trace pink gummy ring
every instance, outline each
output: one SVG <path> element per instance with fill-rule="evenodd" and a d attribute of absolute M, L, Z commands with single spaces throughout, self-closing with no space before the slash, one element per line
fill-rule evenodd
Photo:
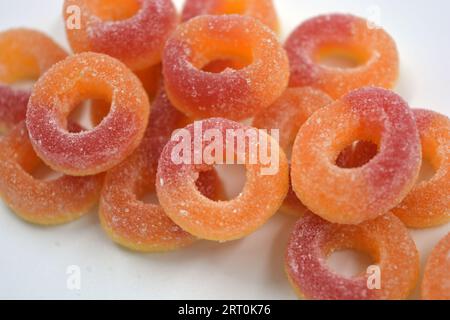
<path fill-rule="evenodd" d="M 366 86 L 376 86 L 391 89 L 396 83 L 399 72 L 399 58 L 395 42 L 384 30 L 371 24 L 369 21 L 355 16 L 342 14 L 334 14 L 315 17 L 301 24 L 290 36 L 284 45 L 289 57 L 291 68 L 290 86 L 294 87 L 301 86 L 311 86 L 323 90 L 333 98 L 336 99 L 355 89 Z M 356 62 L 356 67 L 346 68 L 323 65 L 321 59 L 332 56 L 347 57 Z"/>
<path fill-rule="evenodd" d="M 309 212 L 295 226 L 290 238 L 286 252 L 285 265 L 288 277 L 297 294 L 302 298 L 322 300 L 382 300 L 391 299 L 395 300 L 407 298 L 415 287 L 419 276 L 419 254 L 415 245 L 406 228 L 399 219 L 390 213 L 359 225 L 343 225 L 330 223 Z M 362 274 L 352 278 L 348 278 L 338 275 L 328 267 L 326 260 L 329 255 L 335 251 L 344 249 L 352 249 L 368 253 L 375 261 L 373 272 Z M 372 275 L 377 276 L 378 273 L 379 278 L 368 279 Z"/>
<path fill-rule="evenodd" d="M 107 0 L 66 0 L 64 4 L 64 14 L 66 22 L 66 30 L 69 41 L 73 50 L 77 53 L 90 51 L 104 53 L 120 60 L 133 70 L 141 70 L 157 64 L 161 61 L 161 55 L 165 42 L 178 23 L 178 17 L 174 6 L 171 0 L 131 0 L 127 1 Z M 78 26 L 76 14 L 80 14 Z"/>
<path fill-rule="evenodd" d="M 150 108 L 148 98 L 138 78 L 123 64 L 117 60 L 106 55 L 94 53 L 84 53 L 72 56 L 52 67 L 36 84 L 28 105 L 26 122 L 32 144 L 37 153 L 43 161 L 56 171 L 78 176 L 95 174 L 106 171 L 117 165 L 130 155 L 140 143 L 148 123 Z M 91 98 L 103 99 L 111 102 L 111 111 L 101 123 L 92 130 L 78 133 L 71 133 L 66 130 L 67 122 L 67 117 L 74 108 L 82 101 Z"/>
<path fill-rule="evenodd" d="M 224 15 L 220 16 L 207 15 L 194 18 L 179 26 L 167 43 L 164 51 L 163 70 L 166 91 L 173 105 L 192 119 L 202 119 L 210 117 L 222 117 L 238 121 L 250 118 L 274 102 L 283 92 L 287 87 L 289 75 L 289 63 L 285 52 L 272 31 L 257 20 L 251 17 L 236 15 Z M 239 59 L 245 62 L 245 67 L 237 70 L 229 68 L 219 73 L 214 73 L 203 70 L 209 63 L 223 59 Z"/>
<path fill-rule="evenodd" d="M 363 88 L 354 91 L 335 102 L 319 110 L 302 126 L 295 141 L 292 155 L 291 174 L 293 188 L 300 200 L 312 211 L 330 222 L 346 224 L 357 224 L 377 217 L 396 207 L 414 187 L 421 167 L 421 148 L 419 136 L 413 113 L 406 102 L 396 94 L 388 90 L 379 88 Z M 378 146 L 378 154 L 366 164 L 357 168 L 341 168 L 335 163 L 342 151 L 356 141 L 370 141 Z"/>

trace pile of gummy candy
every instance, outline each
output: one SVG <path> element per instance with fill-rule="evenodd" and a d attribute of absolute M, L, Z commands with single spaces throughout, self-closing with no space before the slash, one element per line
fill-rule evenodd
<path fill-rule="evenodd" d="M 285 266 L 288 279 L 299 296 L 310 299 L 405 299 L 419 282 L 419 254 L 407 228 L 430 228 L 450 222 L 450 119 L 430 110 L 412 108 L 392 90 L 399 75 L 399 56 L 395 42 L 387 32 L 362 18 L 344 14 L 331 14 L 314 17 L 300 24 L 284 44 L 280 44 L 278 18 L 272 0 L 186 0 L 181 17 L 170 0 L 65 0 L 63 11 L 68 39 L 74 54 L 69 54 L 46 35 L 30 29 L 11 29 L 0 33 L 0 161 L 0 194 L 6 204 L 25 221 L 41 225 L 56 225 L 70 222 L 86 214 L 98 203 L 101 226 L 112 240 L 129 249 L 142 252 L 157 252 L 181 249 L 200 239 L 221 242 L 241 239 L 256 231 L 279 211 L 300 217 L 290 237 L 285 257 Z M 244 131 L 255 128 L 270 141 L 270 153 L 277 156 L 277 170 L 271 174 L 263 174 L 266 164 L 244 156 L 247 183 L 235 199 L 225 200 L 223 187 L 212 161 L 177 162 L 172 159 L 180 144 L 172 136 L 182 129 L 190 134 L 214 132 L 216 137 L 225 137 L 228 130 Z M 450 299 L 450 233 L 434 250 L 428 261 L 421 289 L 423 299 Z M 360 250 L 372 256 L 382 275 L 382 287 L 370 288 L 366 274 L 348 278 L 338 275 L 326 265 L 327 256 L 343 248 Z M 92 101 L 90 117 L 94 127 L 86 130 L 72 118 L 73 112 L 88 98 Z M 39 179 L 32 174 L 44 164 L 62 175 L 53 180 Z M 190 143 L 188 160 L 211 147 L 214 139 L 206 139 L 199 144 Z M 419 175 L 424 159 L 436 170 L 432 178 L 420 182 Z M 148 192 L 156 193 L 159 204 L 144 202 L 141 197 Z M 11 85 L 25 80 L 37 80 L 31 90 Z M 343 66 L 332 62 L 333 57 L 344 57 L 351 65 Z M 246 139 L 253 143 L 242 150 L 264 147 L 259 141 Z M 267 132 L 278 128 L 278 140 Z M 214 156 L 226 151 L 215 149 Z"/>

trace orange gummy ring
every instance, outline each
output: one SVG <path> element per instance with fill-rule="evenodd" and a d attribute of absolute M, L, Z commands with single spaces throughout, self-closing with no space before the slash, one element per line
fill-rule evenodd
<path fill-rule="evenodd" d="M 103 182 L 103 175 L 80 177 L 63 176 L 53 181 L 42 181 L 34 178 L 30 173 L 42 163 L 35 153 L 29 140 L 25 124 L 24 121 L 12 129 L 0 142 L 0 195 L 8 206 L 19 216 L 25 220 L 39 225 L 53 225 L 65 223 L 75 220 L 88 212 L 98 201 Z"/>
<path fill-rule="evenodd" d="M 383 29 L 372 26 L 364 19 L 352 15 L 332 14 L 313 18 L 300 25 L 290 36 L 286 42 L 285 47 L 289 57 L 291 68 L 290 86 L 311 86 L 321 89 L 336 99 L 355 89 L 366 86 L 377 86 L 389 89 L 393 88 L 397 80 L 399 72 L 399 58 L 395 42 Z M 320 63 L 322 59 L 334 55 L 346 57 L 356 61 L 357 66 L 352 68 L 346 68 L 327 66 Z"/>
<path fill-rule="evenodd" d="M 285 265 L 289 280 L 299 297 L 309 299 L 326 300 L 395 300 L 407 298 L 415 287 L 419 276 L 419 254 L 414 242 L 405 227 L 400 220 L 390 213 L 359 225 L 343 225 L 330 223 L 313 214 L 309 213 L 299 220 L 291 235 L 286 252 Z M 327 257 L 334 252 L 342 249 L 353 249 L 370 254 L 380 272 L 380 287 L 376 288 L 371 287 L 370 273 L 362 274 L 352 278 L 347 278 L 334 273 L 328 266 L 326 262 Z"/>
<path fill-rule="evenodd" d="M 174 129 L 181 127 L 187 121 L 186 117 L 173 108 L 163 90 L 155 101 L 152 111 L 152 116 L 145 136 L 139 148 L 124 162 L 107 173 L 105 180 L 105 185 L 101 196 L 99 213 L 102 226 L 113 240 L 123 246 L 133 250 L 145 252 L 154 252 L 174 250 L 191 244 L 197 239 L 181 229 L 171 221 L 160 206 L 155 204 L 147 204 L 139 200 L 139 196 L 147 191 L 152 191 L 155 187 L 156 172 L 160 154 Z M 198 183 L 199 190 L 212 199 L 219 199 L 222 193 L 222 187 L 219 179 L 214 170 L 200 176 Z"/>
<path fill-rule="evenodd" d="M 193 119 L 213 117 L 223 117 L 235 120 L 242 120 L 253 116 L 273 103 L 283 92 L 287 86 L 289 75 L 289 63 L 285 52 L 272 32 L 260 22 L 253 18 L 239 15 L 229 15 L 217 16 L 207 15 L 194 18 L 179 26 L 167 43 L 164 51 L 163 70 L 167 94 L 175 107 Z M 207 72 L 202 69 L 214 60 L 231 60 L 236 59 L 244 61 L 245 68 L 237 70 L 228 68 L 220 73 Z"/>
<path fill-rule="evenodd" d="M 450 191 L 450 121 L 448 117 L 431 111 L 423 110 L 414 110 L 414 112 L 422 144 L 422 157 L 428 160 L 437 171 L 429 181 L 423 181 L 417 184 L 400 205 L 393 210 L 393 213 L 397 215 L 408 227 L 415 228 L 425 228 L 438 226 L 450 222 L 449 189 Z"/>
<path fill-rule="evenodd" d="M 50 67 L 67 56 L 66 52 L 51 39 L 41 32 L 29 29 L 19 28 L 21 29 L 11 29 L 0 33 L 0 133 L 4 133 L 25 119 L 27 105 L 30 94 L 30 90 L 12 88 L 8 85 L 27 80 L 36 80 Z"/>
<path fill-rule="evenodd" d="M 47 164 L 56 171 L 71 175 L 91 175 L 106 171 L 120 163 L 134 151 L 141 141 L 148 123 L 149 109 L 149 103 L 148 98 L 139 80 L 127 67 L 117 60 L 102 54 L 90 53 L 84 53 L 72 56 L 52 67 L 36 84 L 28 105 L 27 116 L 27 126 L 33 146 L 40 158 Z M 80 101 L 91 98 L 103 99 L 111 102 L 111 110 L 107 117 L 93 130 L 79 133 L 69 133 L 66 129 L 67 117 Z"/>
<path fill-rule="evenodd" d="M 450 276 L 449 272 L 450 268 L 450 232 L 436 247 L 433 251 L 426 265 L 421 291 L 423 300 L 450 300 Z"/>
<path fill-rule="evenodd" d="M 279 32 L 279 23 L 275 7 L 272 0 L 194 0 L 187 0 L 184 5 L 182 13 L 182 21 L 184 22 L 198 16 L 207 14 L 211 15 L 238 14 L 250 16 L 259 20 L 274 31 Z"/>
<path fill-rule="evenodd" d="M 66 31 L 72 49 L 77 53 L 91 51 L 106 54 L 120 60 L 133 70 L 141 70 L 157 64 L 161 61 L 161 55 L 165 42 L 178 23 L 178 17 L 174 6 L 171 0 L 64 0 L 64 15 L 66 23 Z M 78 25 L 76 25 L 77 19 L 76 14 L 80 14 Z"/>
<path fill-rule="evenodd" d="M 291 170 L 293 188 L 300 200 L 312 211 L 330 222 L 346 224 L 357 224 L 377 217 L 396 207 L 412 189 L 418 177 L 421 165 L 421 151 L 419 135 L 413 114 L 404 100 L 391 91 L 379 88 L 364 88 L 354 91 L 334 103 L 315 112 L 300 129 L 293 148 Z M 340 152 L 353 143 L 361 140 L 376 143 L 379 151 L 375 157 L 362 167 L 349 169 L 339 167 L 336 162 Z"/>
<path fill-rule="evenodd" d="M 263 168 L 268 168 L 260 160 L 252 162 L 250 160 L 253 155 L 249 150 L 249 143 L 245 143 L 245 151 L 238 148 L 236 139 L 226 138 L 228 132 L 234 132 L 252 130 L 257 130 L 229 120 L 217 118 L 213 118 L 190 125 L 183 130 L 193 137 L 199 134 L 206 136 L 210 132 L 220 133 L 220 137 L 216 138 L 214 145 L 220 144 L 223 149 L 219 147 L 215 149 L 216 155 L 222 151 L 230 152 L 226 145 L 234 145 L 235 156 L 243 156 L 247 173 L 247 180 L 243 190 L 237 198 L 229 201 L 214 201 L 207 198 L 198 191 L 195 184 L 198 178 L 199 172 L 207 172 L 213 168 L 213 163 L 195 160 L 196 155 L 203 153 L 212 147 L 211 140 L 208 144 L 206 137 L 200 146 L 196 141 L 187 141 L 192 147 L 191 157 L 189 163 L 183 162 L 179 164 L 172 158 L 180 141 L 173 139 L 167 144 L 163 151 L 159 162 L 156 187 L 158 198 L 167 215 L 178 225 L 186 231 L 199 238 L 216 241 L 227 241 L 234 240 L 247 236 L 263 225 L 280 207 L 288 190 L 288 165 L 286 157 L 273 138 L 263 133 L 259 133 L 270 142 L 266 146 L 270 154 L 278 158 L 278 170 L 272 174 L 265 175 Z M 260 151 L 263 147 L 260 140 L 251 145 Z M 217 159 L 212 160 L 217 163 Z"/>
<path fill-rule="evenodd" d="M 288 88 L 278 100 L 268 108 L 256 116 L 253 121 L 253 126 L 257 128 L 270 130 L 273 129 L 280 129 L 280 145 L 286 154 L 290 154 L 296 136 L 300 128 L 313 113 L 319 109 L 329 104 L 334 101 L 328 95 L 319 90 L 308 87 L 297 88 Z M 307 209 L 296 196 L 291 185 L 288 194 L 280 211 L 295 215 L 302 215 Z"/>

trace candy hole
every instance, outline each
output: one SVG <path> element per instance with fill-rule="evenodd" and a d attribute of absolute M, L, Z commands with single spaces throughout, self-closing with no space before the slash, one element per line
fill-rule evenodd
<path fill-rule="evenodd" d="M 69 113 L 68 120 L 69 122 L 76 123 L 82 126 L 86 130 L 91 130 L 98 126 L 102 121 L 108 114 L 110 110 L 110 103 L 103 100 L 93 99 L 88 99 L 78 104 L 78 106 Z"/>
<path fill-rule="evenodd" d="M 370 58 L 368 54 L 363 50 L 359 48 L 353 47 L 330 46 L 326 46 L 319 49 L 316 55 L 316 61 L 321 65 L 327 67 L 333 68 L 337 68 L 350 69 L 359 67 L 366 64 Z"/>
<path fill-rule="evenodd" d="M 93 14 L 104 21 L 116 21 L 125 20 L 130 18 L 134 16 L 140 9 L 140 5 L 138 0 L 91 0 L 86 2 Z"/>
<path fill-rule="evenodd" d="M 327 263 L 328 267 L 336 273 L 342 276 L 347 278 L 351 278 L 366 273 L 369 266 L 374 264 L 373 258 L 368 254 L 364 252 L 356 250 L 341 250 L 335 251 L 328 256 Z"/>
<path fill-rule="evenodd" d="M 236 70 L 240 70 L 246 67 L 250 64 L 250 61 L 245 61 L 245 59 L 233 58 L 223 58 L 221 59 L 216 59 L 211 61 L 205 65 L 202 69 L 203 71 L 213 73 L 220 73 L 228 69 Z"/>
<path fill-rule="evenodd" d="M 143 193 L 138 199 L 139 200 L 146 204 L 160 205 L 159 200 L 155 191 L 153 190 L 148 190 L 148 191 Z"/>
<path fill-rule="evenodd" d="M 43 181 L 53 181 L 58 179 L 64 176 L 64 174 L 55 171 L 42 162 L 40 162 L 30 173 L 35 179 Z"/>
<path fill-rule="evenodd" d="M 336 160 L 336 165 L 341 168 L 348 169 L 361 167 L 365 165 L 377 155 L 378 151 L 378 147 L 375 143 L 368 141 L 360 140 L 362 141 L 356 141 L 351 144 L 345 148 L 339 155 Z"/>
<path fill-rule="evenodd" d="M 429 181 L 433 178 L 436 173 L 436 169 L 435 168 L 432 164 L 431 161 L 426 158 L 425 157 L 422 161 L 422 164 L 417 183 L 418 184 Z"/>
<path fill-rule="evenodd" d="M 216 165 L 215 168 L 223 184 L 225 192 L 226 198 L 224 201 L 229 201 L 238 197 L 242 192 L 244 188 L 246 181 L 246 169 L 244 165 L 239 165 L 235 164 L 233 165 Z"/>

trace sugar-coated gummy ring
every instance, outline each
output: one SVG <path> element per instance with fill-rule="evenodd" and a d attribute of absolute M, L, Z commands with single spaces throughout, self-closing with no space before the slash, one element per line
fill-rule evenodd
<path fill-rule="evenodd" d="M 184 125 L 187 121 L 186 117 L 174 108 L 171 105 L 163 90 L 162 90 L 155 101 L 148 129 L 140 147 L 124 162 L 107 173 L 105 180 L 105 185 L 101 195 L 99 215 L 102 225 L 110 237 L 119 244 L 133 250 L 148 252 L 153 252 L 173 250 L 192 244 L 196 238 L 184 231 L 171 221 L 160 205 L 143 203 L 139 198 L 141 194 L 155 189 L 156 172 L 160 153 L 169 139 L 172 131 Z M 222 191 L 220 180 L 213 170 L 199 177 L 198 189 L 211 199 L 220 199 Z"/>
<path fill-rule="evenodd" d="M 299 220 L 292 233 L 288 244 L 285 262 L 286 272 L 291 283 L 299 297 L 318 300 L 385 300 L 389 299 L 395 300 L 407 298 L 416 285 L 419 274 L 419 255 L 416 247 L 406 228 L 399 219 L 390 213 L 359 225 L 342 225 L 330 223 L 313 214 L 309 213 Z M 337 274 L 329 268 L 326 261 L 328 256 L 335 251 L 344 249 L 352 249 L 368 253 L 374 260 L 375 266 L 379 267 L 380 289 L 371 289 L 370 284 L 376 284 L 376 279 L 369 279 L 370 275 L 377 276 L 377 272 L 358 275 L 352 278 L 347 278 Z"/>
<path fill-rule="evenodd" d="M 336 99 L 355 89 L 366 86 L 377 86 L 392 89 L 397 80 L 399 71 L 399 58 L 395 42 L 384 30 L 375 26 L 371 26 L 370 22 L 356 16 L 340 14 L 334 14 L 315 17 L 301 24 L 290 36 L 284 45 L 289 57 L 291 70 L 290 86 L 312 86 L 323 90 Z M 320 61 L 324 57 L 334 55 L 347 56 L 357 62 L 358 66 L 351 68 L 334 67 L 322 65 Z"/>
<path fill-rule="evenodd" d="M 208 14 L 212 15 L 235 14 L 240 14 L 254 17 L 259 20 L 274 31 L 279 32 L 279 23 L 275 7 L 272 0 L 203 0 L 187 0 L 184 5 L 182 13 L 182 21 L 185 22 L 197 16 Z"/>
<path fill-rule="evenodd" d="M 337 101 L 317 111 L 301 128 L 294 144 L 292 156 L 291 175 L 293 188 L 300 200 L 312 211 L 330 222 L 348 224 L 358 224 L 383 214 L 397 206 L 412 189 L 418 177 L 421 165 L 421 149 L 419 135 L 413 114 L 404 100 L 391 91 L 379 88 L 363 88 L 354 91 Z M 340 152 L 353 143 L 360 140 L 373 142 L 378 146 L 379 152 L 374 158 L 362 167 L 348 169 L 339 167 L 336 162 Z"/>
<path fill-rule="evenodd" d="M 279 130 L 280 145 L 286 154 L 290 154 L 291 149 L 297 134 L 300 128 L 313 113 L 319 109 L 329 104 L 334 101 L 329 96 L 320 90 L 308 87 L 301 87 L 297 88 L 288 88 L 278 100 L 265 110 L 260 113 L 254 118 L 253 123 L 254 127 L 268 130 L 277 129 Z M 297 197 L 291 187 L 280 211 L 295 215 L 302 215 L 307 209 Z"/>
<path fill-rule="evenodd" d="M 202 239 L 217 241 L 226 241 L 239 239 L 250 234 L 260 227 L 279 209 L 288 190 L 288 165 L 286 157 L 276 141 L 264 133 L 259 133 L 260 139 L 250 140 L 245 143 L 244 148 L 237 148 L 238 139 L 232 137 L 240 131 L 250 133 L 257 130 L 226 119 L 212 118 L 186 127 L 183 134 L 189 133 L 191 139 L 182 136 L 181 140 L 175 137 L 167 144 L 162 153 L 158 168 L 156 185 L 158 198 L 167 215 L 178 225 L 186 231 Z M 195 185 L 199 172 L 204 172 L 212 169 L 211 162 L 206 163 L 205 159 L 196 159 L 198 154 L 207 154 L 206 149 L 217 155 L 223 151 L 224 155 L 231 152 L 232 145 L 236 156 L 243 158 L 247 172 L 247 179 L 243 190 L 239 196 L 233 200 L 216 202 L 205 197 L 197 189 Z M 280 165 L 271 172 L 264 172 L 264 168 L 268 169 L 270 165 L 264 165 L 259 156 L 251 160 L 255 154 L 250 151 L 249 141 L 255 141 L 252 145 L 254 152 L 260 152 L 263 147 L 261 142 L 263 138 L 267 141 L 267 150 Z M 193 148 L 189 159 L 178 162 L 173 158 L 180 146 L 180 142 Z M 214 132 L 214 143 L 206 137 Z M 204 138 L 201 145 L 198 139 L 200 133 Z"/>
<path fill-rule="evenodd" d="M 237 15 L 226 15 L 218 16 L 206 15 L 192 19 L 178 27 L 167 43 L 164 51 L 163 68 L 166 90 L 174 106 L 191 118 L 223 117 L 235 120 L 242 120 L 253 116 L 271 104 L 280 96 L 287 86 L 289 75 L 289 63 L 285 52 L 273 33 L 261 23 L 254 18 Z M 201 70 L 211 62 L 218 60 L 235 58 L 246 61 L 246 67 L 236 70 L 229 68 L 220 73 L 213 73 Z"/>
<path fill-rule="evenodd" d="M 20 28 L 18 29 L 11 29 L 0 33 L 0 133 L 4 133 L 25 119 L 26 109 L 30 94 L 30 90 L 12 88 L 8 85 L 21 81 L 30 80 L 35 80 L 41 76 L 47 69 L 57 62 L 66 58 L 67 53 L 51 39 L 41 32 L 29 29 Z"/>
<path fill-rule="evenodd" d="M 427 262 L 421 289 L 422 298 L 425 300 L 450 300 L 450 272 L 449 274 L 450 266 L 450 232 L 444 239 L 443 238 L 433 251 Z"/>
<path fill-rule="evenodd" d="M 47 164 L 56 171 L 71 175 L 91 175 L 106 171 L 120 163 L 134 151 L 141 141 L 148 123 L 149 113 L 149 102 L 146 93 L 137 77 L 123 64 L 117 60 L 106 55 L 94 53 L 82 53 L 68 58 L 52 67 L 36 84 L 28 105 L 27 116 L 27 126 L 33 146 L 40 158 Z M 111 101 L 111 111 L 103 121 L 93 130 L 79 133 L 69 133 L 66 129 L 67 117 L 81 100 L 95 98 Z"/>
<path fill-rule="evenodd" d="M 0 195 L 8 206 L 19 216 L 25 220 L 39 225 L 55 225 L 69 222 L 76 219 L 89 212 L 98 200 L 103 183 L 103 175 L 80 177 L 63 176 L 53 181 L 45 181 L 36 179 L 30 174 L 41 162 L 35 153 L 29 140 L 25 124 L 24 121 L 12 129 L 0 142 Z"/>
<path fill-rule="evenodd" d="M 119 0 L 65 0 L 64 7 L 64 15 L 66 23 L 66 31 L 72 49 L 77 53 L 90 51 L 104 53 L 120 60 L 133 70 L 141 70 L 157 64 L 161 61 L 161 55 L 165 42 L 178 23 L 178 17 L 174 6 L 171 0 L 131 0 L 127 1 Z M 80 26 L 76 25 L 78 12 L 81 15 L 79 20 Z"/>
<path fill-rule="evenodd" d="M 431 111 L 423 110 L 414 110 L 414 112 L 422 144 L 422 157 L 430 163 L 437 171 L 430 180 L 418 183 L 399 206 L 393 209 L 393 213 L 397 215 L 408 227 L 415 228 L 425 228 L 438 226 L 450 222 L 450 200 L 449 196 L 450 184 L 450 121 L 448 117 Z"/>

